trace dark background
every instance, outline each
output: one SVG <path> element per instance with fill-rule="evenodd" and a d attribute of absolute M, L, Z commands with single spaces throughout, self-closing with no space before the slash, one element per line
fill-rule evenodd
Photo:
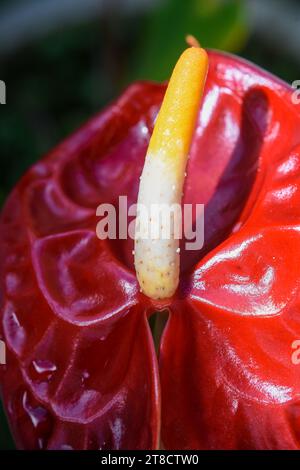
<path fill-rule="evenodd" d="M 131 82 L 138 79 L 145 79 L 162 81 L 167 79 L 180 53 L 185 47 L 184 38 L 187 33 L 195 35 L 204 47 L 218 48 L 236 53 L 262 66 L 290 83 L 300 78 L 300 28 L 300 0 L 97 0 L 0 0 L 0 79 L 5 81 L 7 89 L 7 104 L 0 106 L 0 208 L 11 189 L 26 169 L 46 152 L 114 98 Z M 0 449 L 14 448 L 0 407 Z"/>

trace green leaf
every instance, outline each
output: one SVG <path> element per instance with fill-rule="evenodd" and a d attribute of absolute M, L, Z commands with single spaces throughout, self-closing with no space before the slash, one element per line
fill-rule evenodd
<path fill-rule="evenodd" d="M 145 25 L 142 25 L 143 35 L 138 47 L 137 60 L 132 69 L 130 78 L 148 79 L 161 81 L 168 78 L 180 54 L 185 47 L 185 38 L 187 34 L 192 34 L 197 38 L 203 47 L 222 49 L 237 53 L 244 45 L 247 37 L 247 29 L 245 17 L 244 5 L 242 0 L 165 0 L 146 20 Z"/>

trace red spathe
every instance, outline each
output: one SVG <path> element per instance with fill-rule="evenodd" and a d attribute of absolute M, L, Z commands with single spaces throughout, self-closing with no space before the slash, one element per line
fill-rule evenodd
<path fill-rule="evenodd" d="M 181 284 L 174 298 L 160 304 L 147 298 L 140 293 L 133 266 L 133 240 L 99 241 L 96 236 L 96 208 L 101 203 L 118 204 L 119 195 L 127 195 L 129 204 L 136 202 L 139 180 L 153 124 L 165 91 L 165 85 L 139 83 L 131 86 L 118 101 L 59 146 L 27 173 L 11 194 L 2 212 L 0 226 L 0 271 L 1 335 L 7 346 L 7 365 L 1 368 L 1 390 L 8 417 L 18 447 L 28 449 L 150 449 L 158 446 L 161 426 L 161 439 L 165 449 L 300 449 L 300 366 L 292 362 L 292 343 L 300 338 L 299 284 L 300 222 L 300 107 L 292 103 L 292 89 L 282 82 L 239 58 L 210 51 L 210 68 L 204 97 L 193 142 L 185 186 L 184 203 L 205 203 L 205 246 L 200 252 L 182 250 Z M 169 308 L 169 318 L 161 342 L 159 362 L 156 358 L 147 318 L 160 308 Z"/>

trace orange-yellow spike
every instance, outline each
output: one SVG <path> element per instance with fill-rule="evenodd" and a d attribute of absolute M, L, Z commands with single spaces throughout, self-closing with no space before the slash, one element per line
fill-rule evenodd
<path fill-rule="evenodd" d="M 191 47 L 196 47 L 201 48 L 201 46 L 199 42 L 194 36 L 189 34 L 189 35 L 186 36 L 186 43 Z"/>
<path fill-rule="evenodd" d="M 153 157 L 164 157 L 167 159 L 173 159 L 179 163 L 183 159 L 187 158 L 197 117 L 206 77 L 208 65 L 208 58 L 205 50 L 197 47 L 190 47 L 183 52 L 175 67 L 168 86 L 153 132 L 148 149 L 147 155 L 151 153 Z"/>
<path fill-rule="evenodd" d="M 181 204 L 182 192 L 186 165 L 207 74 L 208 66 L 208 56 L 204 49 L 197 47 L 190 47 L 183 52 L 174 69 L 159 113 L 149 145 L 140 184 L 138 200 L 138 207 L 142 206 L 147 211 L 138 212 L 135 239 L 135 266 L 138 279 L 142 291 L 148 296 L 154 299 L 160 299 L 172 296 L 177 288 L 179 280 L 179 240 L 175 237 L 176 227 L 170 232 L 168 239 L 161 237 L 154 239 L 152 235 L 157 227 L 163 231 L 165 222 L 158 217 L 151 216 L 151 207 L 159 205 L 170 208 Z"/>

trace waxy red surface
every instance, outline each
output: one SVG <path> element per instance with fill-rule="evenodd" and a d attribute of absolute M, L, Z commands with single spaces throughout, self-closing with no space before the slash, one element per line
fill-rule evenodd
<path fill-rule="evenodd" d="M 7 365 L 0 368 L 1 393 L 18 449 L 152 449 L 161 444 L 168 449 L 300 449 L 300 365 L 292 364 L 293 342 L 300 338 L 300 107 L 291 102 L 292 89 L 256 67 L 233 56 L 210 51 L 210 68 L 205 95 L 193 141 L 185 187 L 184 203 L 205 203 L 205 246 L 200 252 L 186 252 L 182 245 L 182 268 L 180 288 L 174 298 L 161 303 L 152 301 L 140 293 L 133 265 L 133 240 L 99 240 L 96 236 L 96 207 L 103 202 L 117 205 L 119 195 L 127 195 L 129 204 L 136 202 L 140 175 L 153 124 L 165 91 L 165 86 L 151 83 L 135 83 L 117 101 L 30 169 L 13 191 L 2 212 L 0 226 L 0 267 L 1 337 L 7 344 Z M 164 331 L 157 360 L 148 323 L 149 315 L 168 308 L 169 318 Z"/>

